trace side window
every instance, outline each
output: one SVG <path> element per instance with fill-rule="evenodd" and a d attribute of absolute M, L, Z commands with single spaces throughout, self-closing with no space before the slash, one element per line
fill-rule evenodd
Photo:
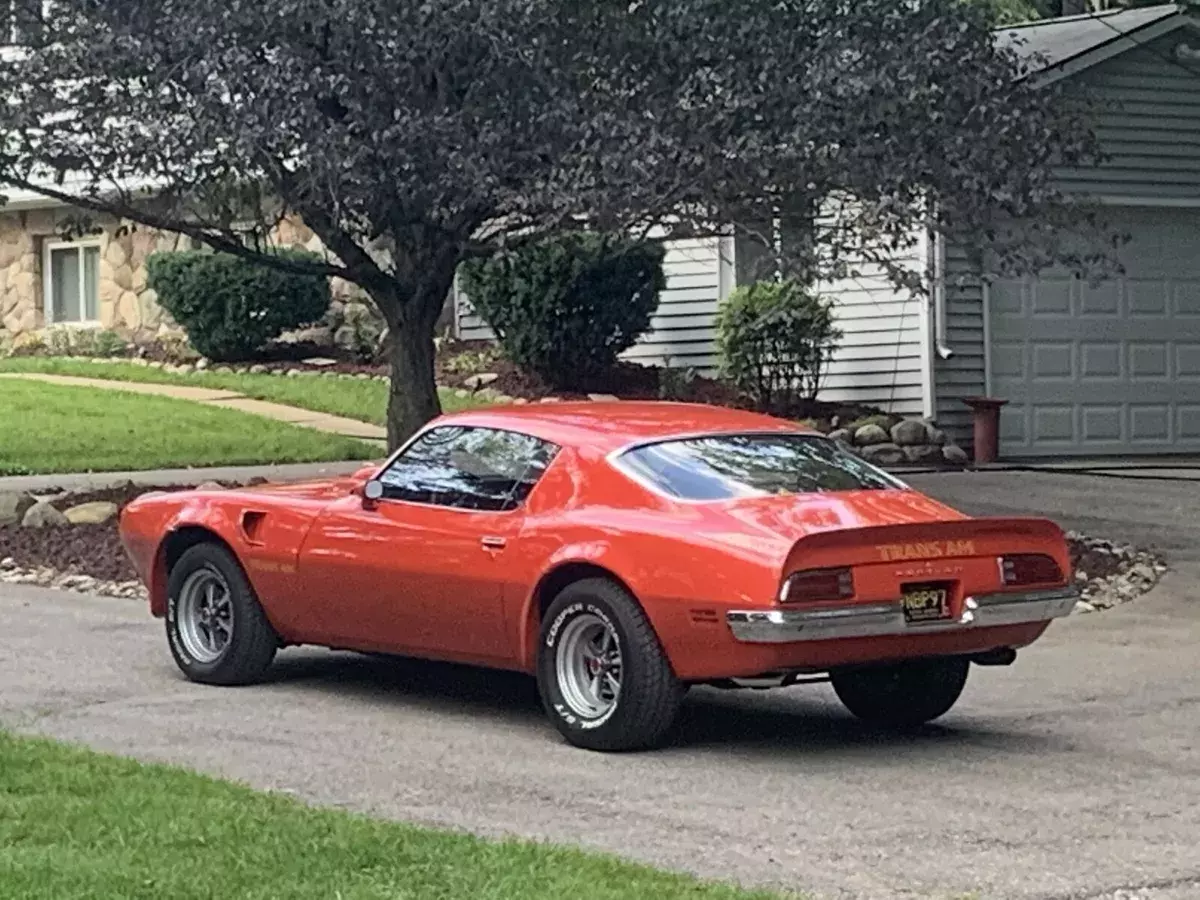
<path fill-rule="evenodd" d="M 520 433 L 495 429 L 458 426 L 444 426 L 430 430 L 408 447 L 380 477 L 385 497 L 410 502 L 474 510 L 505 511 L 519 508 L 559 450 L 557 446 Z"/>

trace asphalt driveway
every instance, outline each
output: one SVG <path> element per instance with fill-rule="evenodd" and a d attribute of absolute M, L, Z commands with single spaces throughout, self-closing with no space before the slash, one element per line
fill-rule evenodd
<path fill-rule="evenodd" d="M 963 897 L 1181 900 L 1200 897 L 1200 570 L 1189 513 L 1200 499 L 1200 485 L 1118 484 L 1080 476 L 988 473 L 915 477 L 925 489 L 971 512 L 1044 512 L 1100 535 L 1166 546 L 1180 565 L 1151 596 L 1129 607 L 1060 622 L 1010 670 L 976 670 L 961 704 L 939 724 L 916 737 L 898 738 L 870 731 L 847 718 L 824 685 L 762 694 L 694 691 L 676 745 L 655 755 L 601 756 L 565 747 L 544 720 L 527 679 L 452 667 L 310 651 L 284 652 L 272 684 L 244 689 L 205 688 L 182 681 L 170 662 L 160 628 L 137 604 L 0 585 L 0 723 L 150 759 L 169 760 L 332 805 L 491 834 L 514 834 L 577 843 L 704 875 L 805 889 L 825 898 Z"/>

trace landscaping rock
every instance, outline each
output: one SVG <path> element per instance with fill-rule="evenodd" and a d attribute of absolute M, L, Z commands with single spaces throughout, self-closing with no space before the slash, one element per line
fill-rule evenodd
<path fill-rule="evenodd" d="M 264 374 L 268 372 L 267 366 L 260 364 L 255 364 L 250 366 L 248 370 L 250 374 Z"/>
<path fill-rule="evenodd" d="M 23 493 L 0 493 L 0 526 L 16 525 L 21 523 L 25 514 L 29 508 L 36 504 L 36 499 L 29 494 Z"/>
<path fill-rule="evenodd" d="M 305 365 L 323 368 L 336 365 L 337 361 L 333 359 L 325 357 L 313 357 L 302 360 Z"/>
<path fill-rule="evenodd" d="M 928 431 L 928 440 L 930 444 L 941 446 L 947 444 L 948 438 L 944 431 L 933 426 L 929 426 Z"/>
<path fill-rule="evenodd" d="M 954 445 L 946 445 L 941 448 L 943 457 L 946 462 L 962 465 L 967 463 L 969 460 L 967 453 L 959 447 Z"/>
<path fill-rule="evenodd" d="M 594 402 L 611 402 L 620 400 L 617 396 L 610 394 L 592 393 L 594 394 L 588 394 L 588 399 Z"/>
<path fill-rule="evenodd" d="M 65 515 L 48 502 L 40 499 L 26 511 L 22 519 L 21 526 L 29 528 L 58 527 L 70 526 L 70 522 Z"/>
<path fill-rule="evenodd" d="M 854 436 L 849 429 L 839 428 L 829 432 L 827 436 L 831 439 L 844 444 L 852 444 Z"/>
<path fill-rule="evenodd" d="M 477 391 L 495 382 L 499 379 L 499 375 L 495 373 L 480 373 L 464 379 L 463 386 L 473 391 Z"/>
<path fill-rule="evenodd" d="M 557 403 L 561 402 L 561 398 L 552 396 L 541 398 L 540 402 L 544 404 L 550 404 Z"/>
<path fill-rule="evenodd" d="M 208 369 L 210 365 L 210 361 L 206 358 L 202 358 L 197 360 L 195 364 L 195 369 L 198 371 L 203 371 Z"/>
<path fill-rule="evenodd" d="M 921 444 L 901 447 L 908 462 L 917 464 L 941 463 L 944 459 L 942 447 L 930 444 Z"/>
<path fill-rule="evenodd" d="M 906 462 L 906 456 L 903 448 L 891 443 L 883 442 L 861 447 L 858 452 L 864 459 L 877 465 L 896 465 Z"/>
<path fill-rule="evenodd" d="M 857 429 L 854 434 L 854 443 L 860 447 L 866 447 L 885 444 L 892 446 L 888 432 L 880 426 L 875 424 L 867 424 Z"/>
<path fill-rule="evenodd" d="M 74 526 L 83 524 L 94 525 L 103 524 L 117 515 L 119 511 L 117 504 L 104 501 L 95 501 L 74 506 L 66 510 L 64 514 L 67 521 Z"/>
<path fill-rule="evenodd" d="M 213 481 L 207 481 L 196 486 L 195 490 L 212 491 L 221 491 L 225 490 L 225 486 Z"/>
<path fill-rule="evenodd" d="M 914 419 L 908 419 L 898 423 L 891 428 L 891 442 L 902 447 L 925 445 L 928 441 L 928 431 L 924 422 Z"/>

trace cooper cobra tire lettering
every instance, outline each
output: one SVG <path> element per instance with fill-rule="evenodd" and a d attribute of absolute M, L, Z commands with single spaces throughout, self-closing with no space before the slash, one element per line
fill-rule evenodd
<path fill-rule="evenodd" d="M 635 598 L 619 584 L 606 578 L 588 578 L 567 586 L 549 605 L 543 619 L 536 668 L 538 686 L 546 712 L 566 741 L 583 748 L 604 751 L 646 750 L 661 743 L 666 738 L 687 688 L 676 677 L 649 620 Z M 620 654 L 620 685 L 615 701 L 596 718 L 582 718 L 567 702 L 559 682 L 557 655 L 563 629 L 573 618 L 583 615 L 593 616 L 610 629 Z"/>

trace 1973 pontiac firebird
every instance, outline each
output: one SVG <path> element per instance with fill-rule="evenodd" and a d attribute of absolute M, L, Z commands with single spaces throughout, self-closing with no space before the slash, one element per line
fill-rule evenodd
<path fill-rule="evenodd" d="M 688 686 L 761 687 L 827 679 L 851 714 L 882 726 L 908 727 L 945 714 L 961 695 L 971 664 L 1006 665 L 1076 603 L 1065 536 L 1055 523 L 1033 518 L 970 518 L 925 496 L 817 434 L 785 421 L 745 412 L 687 404 L 618 402 L 495 408 L 441 417 L 385 462 L 339 480 L 223 490 L 145 494 L 124 508 L 119 525 L 125 546 L 150 591 L 151 612 L 165 619 L 169 650 L 187 678 L 212 685 L 246 684 L 262 677 L 280 647 L 303 644 L 440 659 L 533 673 L 549 717 L 570 743 L 607 751 L 654 747 L 665 739 Z"/>

